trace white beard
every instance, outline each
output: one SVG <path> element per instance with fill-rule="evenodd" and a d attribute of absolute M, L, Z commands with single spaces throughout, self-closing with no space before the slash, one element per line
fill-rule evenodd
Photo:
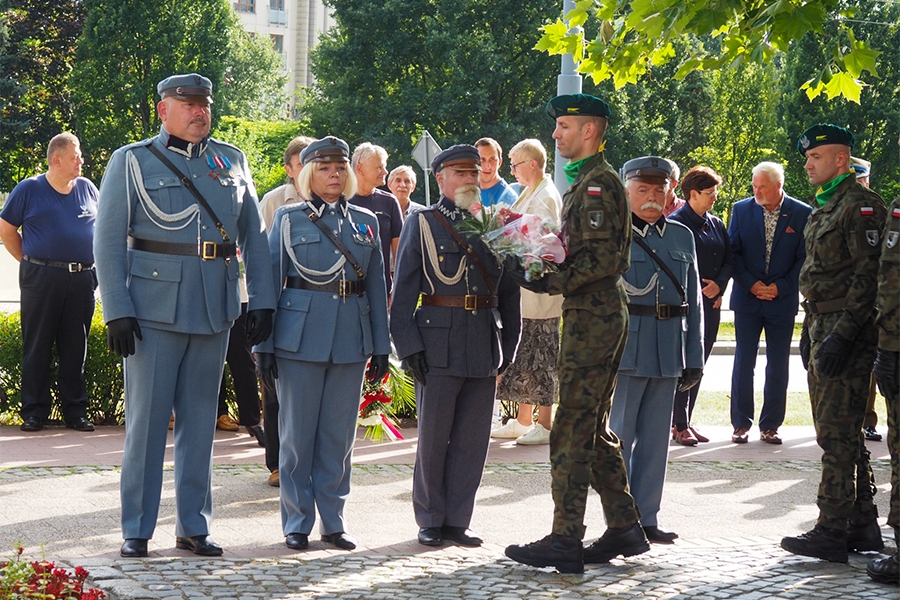
<path fill-rule="evenodd" d="M 481 197 L 480 188 L 474 184 L 469 184 L 456 189 L 455 194 L 454 202 L 457 207 L 466 212 L 472 204 L 476 202 L 481 202 Z"/>

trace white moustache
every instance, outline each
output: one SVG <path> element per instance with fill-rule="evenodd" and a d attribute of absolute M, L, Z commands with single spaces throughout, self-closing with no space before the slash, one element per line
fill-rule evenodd
<path fill-rule="evenodd" d="M 481 197 L 480 188 L 474 184 L 469 184 L 455 189 L 454 200 L 455 205 L 462 210 L 467 211 L 473 203 L 481 201 Z"/>
<path fill-rule="evenodd" d="M 661 212 L 664 210 L 664 207 L 657 203 L 652 201 L 646 203 L 641 206 L 641 210 L 655 209 Z"/>

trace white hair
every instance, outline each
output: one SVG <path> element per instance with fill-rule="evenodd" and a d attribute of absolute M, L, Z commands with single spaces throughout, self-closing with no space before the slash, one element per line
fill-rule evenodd
<path fill-rule="evenodd" d="M 354 171 L 359 163 L 367 159 L 372 156 L 377 156 L 386 162 L 388 158 L 388 152 L 382 147 L 368 142 L 364 142 L 356 147 L 351 158 L 351 166 Z"/>
<path fill-rule="evenodd" d="M 400 165 L 392 170 L 389 174 L 387 180 L 389 184 L 395 177 L 396 177 L 405 172 L 410 176 L 414 185 L 417 183 L 417 177 L 415 172 L 411 166 L 407 165 Z"/>
<path fill-rule="evenodd" d="M 785 180 L 784 167 L 780 164 L 775 162 L 765 161 L 755 166 L 752 170 L 752 175 L 754 176 L 761 173 L 766 175 L 771 181 L 783 185 Z"/>

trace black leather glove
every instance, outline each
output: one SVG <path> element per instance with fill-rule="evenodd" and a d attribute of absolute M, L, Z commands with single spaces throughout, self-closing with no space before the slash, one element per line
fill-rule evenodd
<path fill-rule="evenodd" d="M 511 363 L 508 359 L 504 358 L 501 363 L 501 364 L 498 369 L 498 375 L 501 375 L 507 370 Z"/>
<path fill-rule="evenodd" d="M 406 358 L 407 367 L 414 379 L 424 386 L 425 384 L 425 376 L 429 371 L 427 364 L 424 351 L 412 354 Z"/>
<path fill-rule="evenodd" d="M 850 355 L 850 353 L 854 342 L 845 339 L 833 331 L 823 341 L 817 351 L 815 357 L 817 361 L 817 373 L 826 377 L 836 377 L 844 368 Z"/>
<path fill-rule="evenodd" d="M 504 260 L 504 269 L 507 275 L 517 284 L 521 287 L 536 293 L 547 293 L 547 280 L 543 277 L 539 279 L 528 281 L 525 276 L 525 272 L 517 257 L 509 256 Z"/>
<path fill-rule="evenodd" d="M 811 342 L 807 325 L 804 323 L 802 328 L 800 341 L 799 344 L 799 349 L 803 368 L 808 371 L 809 369 L 809 363 L 811 347 Z"/>
<path fill-rule="evenodd" d="M 373 355 L 370 360 L 366 376 L 369 379 L 373 381 L 379 381 L 384 378 L 385 374 L 388 372 L 389 364 L 388 355 Z"/>
<path fill-rule="evenodd" d="M 115 319 L 107 323 L 107 336 L 108 348 L 117 355 L 123 358 L 135 354 L 135 336 L 138 340 L 142 340 L 141 330 L 137 319 L 133 317 L 122 317 L 124 318 Z"/>
<path fill-rule="evenodd" d="M 259 344 L 265 341 L 270 337 L 273 327 L 273 318 L 274 310 L 270 309 L 257 309 L 248 311 L 247 316 L 247 324 L 246 328 L 248 341 L 251 346 Z"/>
<path fill-rule="evenodd" d="M 278 377 L 278 371 L 274 353 L 256 353 L 256 368 L 258 376 L 265 386 L 271 389 L 275 390 L 275 381 Z"/>
<path fill-rule="evenodd" d="M 688 390 L 699 384 L 703 375 L 703 368 L 684 368 L 681 376 L 678 381 L 677 389 L 680 393 Z"/>
<path fill-rule="evenodd" d="M 877 385 L 882 394 L 886 399 L 888 403 L 895 402 L 900 394 L 900 386 L 898 386 L 898 364 L 900 364 L 900 352 L 878 349 L 877 356 L 874 365 L 874 373 Z"/>

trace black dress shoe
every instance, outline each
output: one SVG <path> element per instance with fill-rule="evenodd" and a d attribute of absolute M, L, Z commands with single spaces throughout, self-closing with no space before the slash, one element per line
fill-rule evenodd
<path fill-rule="evenodd" d="M 148 556 L 148 539 L 131 538 L 125 540 L 120 549 L 120 556 L 128 558 L 142 558 Z"/>
<path fill-rule="evenodd" d="M 83 432 L 91 432 L 95 430 L 94 424 L 85 417 L 80 417 L 67 424 L 67 428 L 75 429 L 75 430 Z"/>
<path fill-rule="evenodd" d="M 262 447 L 266 447 L 266 440 L 265 433 L 263 427 L 259 424 L 253 426 L 246 426 L 247 432 L 252 436 L 256 438 L 258 445 Z"/>
<path fill-rule="evenodd" d="M 209 535 L 199 535 L 191 537 L 176 537 L 176 548 L 190 550 L 195 554 L 202 556 L 221 556 L 223 553 L 223 549 L 212 541 Z"/>
<path fill-rule="evenodd" d="M 443 545 L 443 538 L 441 528 L 437 527 L 424 527 L 419 530 L 417 537 L 418 543 L 428 546 L 439 546 Z"/>
<path fill-rule="evenodd" d="M 675 539 L 679 537 L 677 533 L 663 531 L 657 526 L 641 526 L 649 542 L 664 544 L 673 544 Z"/>
<path fill-rule="evenodd" d="M 300 533 L 290 533 L 285 536 L 285 543 L 288 548 L 299 550 L 306 550 L 308 547 L 308 535 Z"/>
<path fill-rule="evenodd" d="M 337 532 L 330 534 L 324 534 L 321 536 L 321 540 L 331 544 L 340 549 L 348 550 L 352 550 L 356 548 L 355 540 L 345 532 Z"/>
<path fill-rule="evenodd" d="M 608 528 L 600 538 L 584 549 L 583 558 L 585 564 L 598 564 L 607 563 L 613 558 L 619 556 L 628 557 L 640 554 L 650 550 L 650 545 L 642 527 L 637 522 L 630 526 L 619 528 Z"/>
<path fill-rule="evenodd" d="M 29 417 L 24 419 L 23 423 L 20 427 L 21 431 L 29 432 L 40 431 L 44 429 L 44 424 L 39 418 L 35 417 Z"/>
<path fill-rule="evenodd" d="M 478 547 L 483 543 L 483 539 L 472 531 L 464 527 L 445 526 L 441 527 L 441 533 L 444 539 L 450 540 L 460 545 L 470 547 Z"/>

